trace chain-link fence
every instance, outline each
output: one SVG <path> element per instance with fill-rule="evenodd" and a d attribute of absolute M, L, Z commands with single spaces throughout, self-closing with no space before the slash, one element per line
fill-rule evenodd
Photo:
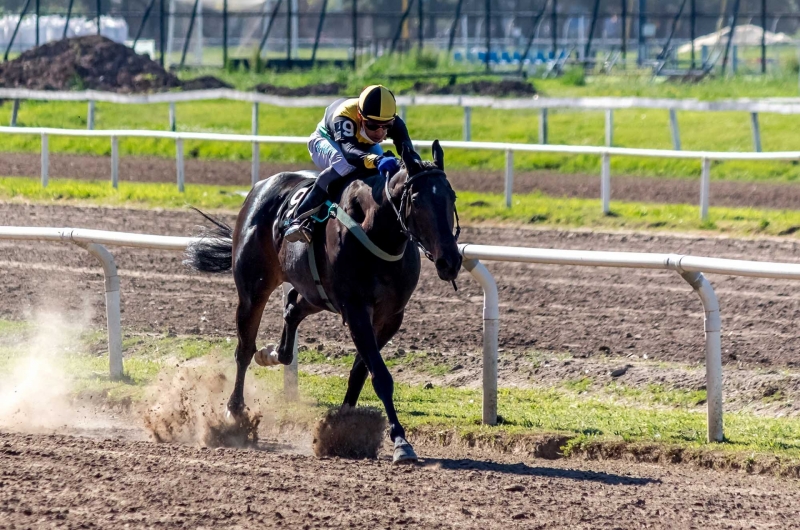
<path fill-rule="evenodd" d="M 95 33 L 99 31 L 113 40 L 125 42 L 169 66 L 222 66 L 227 63 L 252 68 L 257 64 L 275 67 L 321 64 L 353 65 L 387 53 L 402 53 L 420 47 L 447 52 L 456 62 L 484 64 L 490 67 L 523 64 L 530 68 L 567 60 L 599 65 L 655 64 L 660 68 L 707 68 L 714 65 L 760 72 L 796 57 L 794 36 L 800 23 L 797 0 L 311 0 L 5 0 L 0 9 L 0 45 L 8 56 L 42 43 L 69 36 Z"/>

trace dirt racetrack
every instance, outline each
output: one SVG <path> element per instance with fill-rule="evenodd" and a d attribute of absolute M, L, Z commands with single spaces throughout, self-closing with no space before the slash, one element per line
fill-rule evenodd
<path fill-rule="evenodd" d="M 277 446 L 263 446 L 258 450 L 210 449 L 118 439 L 91 439 L 57 435 L 4 434 L 0 434 L 0 528 L 302 528 L 425 528 L 525 529 L 544 528 L 594 529 L 599 528 L 797 528 L 798 481 L 698 470 L 686 466 L 666 467 L 620 462 L 532 461 L 522 458 L 500 458 L 460 449 L 456 451 L 431 448 L 420 466 L 396 468 L 385 459 L 365 460 L 318 459 Z"/>
<path fill-rule="evenodd" d="M 791 209 L 800 204 L 800 185 L 791 184 L 712 181 L 710 195 L 711 206 L 717 206 Z M 612 200 L 642 202 L 695 204 L 699 202 L 699 178 L 679 179 L 648 178 L 612 175 Z M 538 191 L 550 196 L 598 199 L 600 195 L 600 175 L 571 175 L 547 171 L 529 172 L 516 171 L 514 178 L 514 193 L 527 193 Z M 185 163 L 186 183 L 193 184 L 237 185 L 249 186 L 251 168 L 249 160 L 240 162 L 213 160 L 187 159 Z M 51 179 L 61 178 L 105 180 L 110 179 L 110 158 L 93 156 L 50 154 L 49 174 Z M 120 181 L 143 182 L 175 182 L 175 161 L 165 158 L 124 156 L 120 160 Z M 448 170 L 448 176 L 456 190 L 502 193 L 504 184 L 503 172 L 486 170 Z M 0 176 L 40 176 L 40 158 L 39 154 L 3 153 L 0 157 Z M 279 172 L 299 169 L 298 164 L 281 164 L 261 161 L 259 177 L 263 179 Z"/>
<path fill-rule="evenodd" d="M 424 460 L 418 467 L 393 468 L 385 456 L 373 461 L 319 460 L 308 454 L 308 447 L 278 440 L 262 443 L 258 449 L 208 449 L 146 441 L 123 420 L 120 429 L 49 435 L 0 432 L 0 528 L 481 528 L 799 528 L 797 501 L 800 485 L 797 480 L 621 461 L 535 460 L 527 455 L 501 455 L 458 447 L 441 448 L 416 445 Z M 571 352 L 576 360 L 599 357 L 638 358 L 700 362 L 703 358 L 702 309 L 691 289 L 675 273 L 494 263 L 488 265 L 499 283 L 501 304 L 501 383 L 513 385 L 538 376 L 520 369 L 522 351 Z M 205 276 L 187 272 L 176 253 L 112 248 L 121 272 L 124 327 L 130 332 L 164 332 L 233 336 L 234 288 L 229 276 Z M 98 328 L 104 324 L 102 276 L 96 263 L 80 249 L 67 245 L 0 241 L 0 318 L 26 319 L 39 306 L 92 311 Z M 800 300 L 797 283 L 711 276 L 722 304 L 725 373 L 742 364 L 771 368 L 800 366 L 800 345 L 796 329 Z M 537 230 L 482 226 L 464 228 L 464 242 L 562 248 L 671 252 L 797 262 L 800 258 L 796 238 L 752 240 Z M 425 262 L 420 286 L 410 305 L 405 324 L 389 349 L 431 349 L 470 368 L 479 363 L 482 295 L 469 275 L 460 277 L 458 293 L 438 279 Z M 35 226 L 70 226 L 170 235 L 189 235 L 199 218 L 191 211 L 154 211 L 0 203 L 0 224 Z M 326 314 L 310 318 L 300 330 L 300 343 L 351 348 L 339 319 Z M 280 331 L 280 298 L 274 295 L 265 313 L 260 342 L 274 339 Z"/>

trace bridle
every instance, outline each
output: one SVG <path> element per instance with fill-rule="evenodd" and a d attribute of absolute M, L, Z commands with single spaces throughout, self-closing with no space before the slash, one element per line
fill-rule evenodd
<path fill-rule="evenodd" d="M 421 250 L 424 255 L 432 262 L 434 261 L 432 253 L 426 248 L 422 242 L 408 227 L 408 219 L 411 214 L 411 209 L 414 204 L 410 202 L 411 190 L 414 183 L 424 178 L 435 175 L 441 175 L 446 177 L 445 172 L 437 168 L 429 168 L 412 176 L 407 176 L 406 180 L 403 184 L 399 208 L 395 205 L 389 190 L 389 182 L 392 176 L 385 174 L 385 180 L 384 191 L 387 199 L 395 212 L 402 233 Z M 461 230 L 457 209 L 454 201 L 455 227 L 454 239 L 458 242 Z M 453 285 L 456 290 L 458 289 L 453 280 Z M 451 187 L 450 191 L 454 193 Z"/>

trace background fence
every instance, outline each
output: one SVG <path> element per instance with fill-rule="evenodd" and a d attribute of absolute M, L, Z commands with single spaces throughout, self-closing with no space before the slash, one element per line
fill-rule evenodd
<path fill-rule="evenodd" d="M 789 41 L 776 40 L 771 33 L 795 34 L 800 26 L 798 0 L 376 0 L 38 0 L 5 0 L 0 12 L 0 45 L 15 52 L 61 36 L 65 19 L 79 20 L 86 33 L 113 26 L 116 40 L 138 41 L 165 65 L 180 63 L 183 55 L 187 65 L 223 66 L 231 58 L 250 63 L 257 55 L 275 66 L 316 61 L 354 61 L 392 51 L 404 51 L 420 46 L 450 51 L 456 60 L 497 65 L 530 61 L 535 64 L 568 55 L 580 60 L 622 63 L 635 59 L 639 65 L 667 61 L 676 66 L 701 67 L 705 62 L 763 72 L 780 61 L 798 64 L 793 52 L 783 53 L 778 48 Z M 723 30 L 722 38 L 711 44 L 678 54 L 679 47 L 699 37 Z M 741 27 L 740 35 L 728 43 L 725 27 Z M 27 16 L 16 31 L 21 14 Z"/>

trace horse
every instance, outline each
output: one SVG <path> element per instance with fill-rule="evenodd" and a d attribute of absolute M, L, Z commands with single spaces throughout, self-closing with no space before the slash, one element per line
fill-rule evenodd
<path fill-rule="evenodd" d="M 354 407 L 369 374 L 377 397 L 383 402 L 389 425 L 389 436 L 394 445 L 393 463 L 417 461 L 417 456 L 397 416 L 393 400 L 393 380 L 380 352 L 401 327 L 406 307 L 418 283 L 421 268 L 420 249 L 434 263 L 439 279 L 455 284 L 463 260 L 456 243 L 460 229 L 455 203 L 457 199 L 444 171 L 444 153 L 438 141 L 432 145 L 433 162 L 423 161 L 410 149 L 403 149 L 401 169 L 392 176 L 376 174 L 351 179 L 323 206 L 324 213 L 317 212 L 311 242 L 283 242 L 282 227 L 313 182 L 301 172 L 281 172 L 257 183 L 248 194 L 233 228 L 202 213 L 214 225 L 187 248 L 185 264 L 199 272 L 233 272 L 238 298 L 236 313 L 237 343 L 235 355 L 237 369 L 235 385 L 226 408 L 234 418 L 242 418 L 245 412 L 244 385 L 246 371 L 254 356 L 260 365 L 291 364 L 297 328 L 306 317 L 326 310 L 340 314 L 357 350 L 342 406 Z M 273 346 L 257 350 L 256 339 L 263 311 L 271 293 L 285 281 L 293 286 L 286 296 L 283 331 L 276 351 Z"/>

